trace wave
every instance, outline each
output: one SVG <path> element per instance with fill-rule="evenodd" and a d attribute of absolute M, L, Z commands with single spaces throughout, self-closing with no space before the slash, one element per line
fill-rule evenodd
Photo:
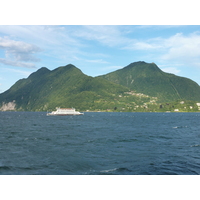
<path fill-rule="evenodd" d="M 122 167 L 120 168 L 116 168 L 105 170 L 101 170 L 100 173 L 111 174 L 109 173 L 113 174 L 116 174 L 121 173 L 119 174 L 124 173 L 132 171 L 127 168 Z"/>
<path fill-rule="evenodd" d="M 189 147 L 200 147 L 200 144 L 194 144 L 196 145 L 192 145 Z"/>
<path fill-rule="evenodd" d="M 177 126 L 173 127 L 174 129 L 181 128 L 187 128 L 187 126 Z"/>
<path fill-rule="evenodd" d="M 106 173 L 115 171 L 119 168 L 115 168 L 113 169 L 103 170 L 99 172 L 103 173 Z"/>
<path fill-rule="evenodd" d="M 0 166 L 0 170 L 11 170 L 11 167 L 5 166 Z"/>

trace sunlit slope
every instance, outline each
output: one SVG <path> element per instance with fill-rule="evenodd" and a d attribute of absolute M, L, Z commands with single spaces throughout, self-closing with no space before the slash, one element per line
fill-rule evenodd
<path fill-rule="evenodd" d="M 57 68 L 55 70 L 51 71 L 46 68 L 42 68 L 32 74 L 26 79 L 22 79 L 18 81 L 8 90 L 0 95 L 0 100 L 1 104 L 15 101 L 18 110 L 43 110 L 54 109 L 58 106 L 63 107 L 74 107 L 78 109 L 85 109 L 98 107 L 98 105 L 95 105 L 95 101 L 99 100 L 103 101 L 109 101 L 113 99 L 113 94 L 123 93 L 129 89 L 97 77 L 95 78 L 85 75 L 80 70 L 71 64 L 66 66 Z"/>
<path fill-rule="evenodd" d="M 158 97 L 159 101 L 172 101 L 180 99 L 185 100 L 189 100 L 200 101 L 200 86 L 196 83 L 190 79 L 181 77 L 171 74 L 163 72 L 156 64 L 152 63 L 139 62 L 135 62 L 127 66 L 122 69 L 109 73 L 100 77 L 110 81 L 127 87 L 139 93 L 143 93 L 153 97 Z"/>

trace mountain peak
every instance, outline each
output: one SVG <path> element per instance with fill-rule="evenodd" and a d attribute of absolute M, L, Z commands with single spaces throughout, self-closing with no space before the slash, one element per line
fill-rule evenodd
<path fill-rule="evenodd" d="M 72 64 L 68 64 L 64 67 L 75 67 L 76 69 L 76 66 Z"/>
<path fill-rule="evenodd" d="M 158 74 L 162 73 L 162 70 L 154 63 L 147 63 L 143 61 L 137 61 L 139 62 L 135 62 L 130 64 L 122 69 L 122 70 L 132 74 L 133 72 L 136 75 L 141 75 L 146 77 L 147 76 L 154 76 L 156 72 Z"/>
<path fill-rule="evenodd" d="M 30 74 L 29 78 L 33 78 L 45 75 L 45 74 L 50 72 L 50 70 L 48 68 L 44 67 L 43 67 L 39 69 L 35 72 L 31 74 Z"/>
<path fill-rule="evenodd" d="M 147 63 L 143 61 L 137 61 L 139 62 L 134 62 L 129 64 L 129 65 L 123 68 L 128 68 L 137 67 L 142 68 L 146 67 L 151 68 L 149 67 L 154 68 L 156 67 L 157 69 L 158 67 L 154 62 L 150 63 Z"/>
<path fill-rule="evenodd" d="M 71 70 L 82 72 L 81 70 L 74 65 L 72 64 L 68 64 L 64 66 L 61 66 L 51 71 L 54 72 L 52 71 L 62 72 L 63 73 L 69 71 L 73 71 Z"/>
<path fill-rule="evenodd" d="M 102 76 L 101 77 L 106 79 L 110 81 L 127 87 L 136 92 L 146 94 L 150 96 L 156 97 L 162 101 L 171 101 L 179 99 L 194 100 L 200 100 L 200 92 L 199 94 L 200 89 L 197 85 L 190 80 L 170 74 L 164 72 L 154 63 L 147 63 L 143 61 L 138 61 L 140 62 L 135 62 L 130 64 L 122 69 L 115 71 Z"/>
<path fill-rule="evenodd" d="M 138 61 L 136 62 L 130 63 L 130 65 L 145 64 L 148 64 L 146 62 L 142 61 Z"/>

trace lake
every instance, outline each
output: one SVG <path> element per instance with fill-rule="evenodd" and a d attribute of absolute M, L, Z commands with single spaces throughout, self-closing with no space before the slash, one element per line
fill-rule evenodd
<path fill-rule="evenodd" d="M 195 175 L 200 174 L 200 113 L 137 113 L 115 112 L 86 112 L 81 116 L 46 116 L 46 112 L 0 112 L 0 174 L 9 175 Z"/>

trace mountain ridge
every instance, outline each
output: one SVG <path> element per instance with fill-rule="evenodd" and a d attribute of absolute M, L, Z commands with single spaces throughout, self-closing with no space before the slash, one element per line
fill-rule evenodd
<path fill-rule="evenodd" d="M 147 63 L 143 61 L 135 62 L 123 68 L 107 74 L 95 77 L 88 76 L 75 66 L 70 64 L 50 70 L 45 67 L 40 68 L 35 73 L 30 74 L 28 78 L 19 80 L 8 90 L 0 94 L 0 110 L 6 110 L 6 108 L 13 108 L 9 110 L 17 110 L 40 111 L 52 110 L 56 107 L 74 107 L 79 110 L 103 110 L 126 111 L 156 110 L 159 104 L 163 102 L 180 101 L 180 100 L 189 101 L 200 101 L 200 86 L 190 79 L 176 76 L 176 75 L 164 72 L 154 63 Z"/>
<path fill-rule="evenodd" d="M 88 106 L 92 107 L 94 103 L 92 101 L 101 99 L 104 101 L 109 100 L 112 96 L 112 92 L 118 93 L 127 91 L 128 89 L 123 86 L 117 85 L 101 78 L 97 77 L 91 77 L 86 75 L 82 73 L 82 71 L 73 65 L 70 64 L 65 66 L 59 67 L 51 71 L 46 70 L 45 68 L 41 68 L 35 72 L 30 75 L 27 79 L 22 79 L 16 82 L 11 88 L 0 95 L 0 99 L 1 105 L 7 103 L 15 101 L 17 110 L 42 110 L 53 109 L 58 106 L 63 107 L 75 107 L 81 109 L 87 109 Z"/>
<path fill-rule="evenodd" d="M 183 77 L 177 76 L 173 74 L 164 72 L 154 63 L 147 63 L 143 61 L 132 63 L 127 66 L 123 68 L 107 74 L 99 76 L 112 82 L 128 87 L 129 89 L 149 95 L 158 97 L 162 101 L 171 101 L 179 99 L 188 100 L 200 100 L 200 86 L 196 83 L 190 79 Z M 197 90 L 197 93 L 192 91 Z"/>

